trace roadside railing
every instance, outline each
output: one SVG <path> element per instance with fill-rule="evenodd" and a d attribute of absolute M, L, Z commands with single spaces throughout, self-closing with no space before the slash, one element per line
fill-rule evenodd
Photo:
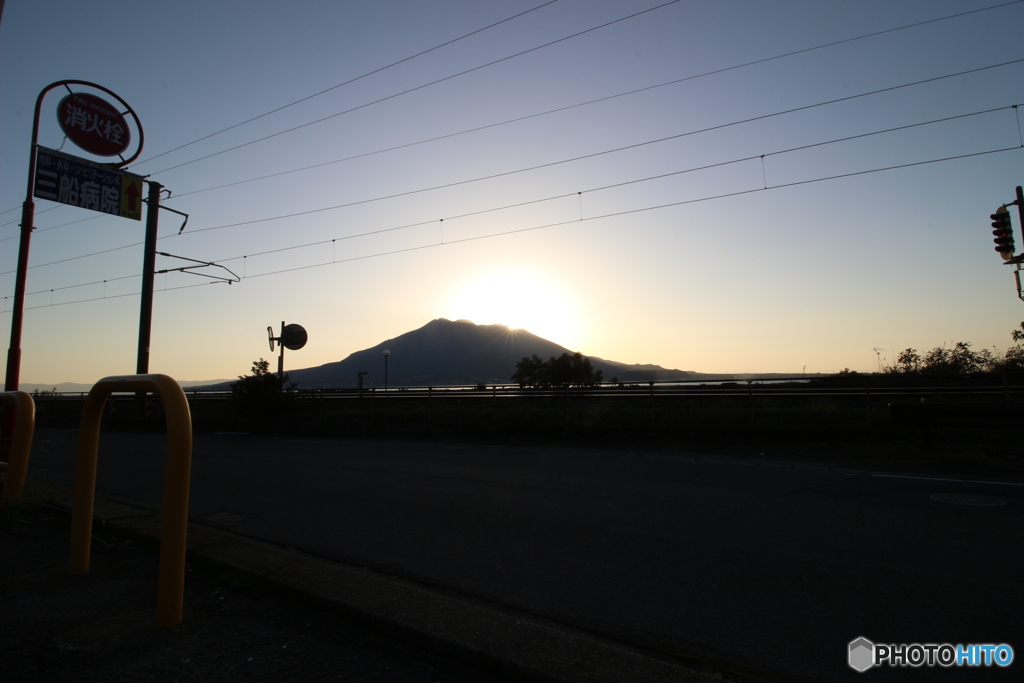
<path fill-rule="evenodd" d="M 20 498 L 23 490 L 35 426 L 35 404 L 30 394 L 19 391 L 0 392 L 0 403 L 15 411 L 10 449 L 7 462 L 0 461 L 0 469 L 3 473 L 3 483 L 1 497 L 9 499 Z"/>
<path fill-rule="evenodd" d="M 98 450 L 101 422 L 106 401 L 114 391 L 156 392 L 161 401 L 166 420 L 167 450 L 162 515 L 157 604 L 157 625 L 161 627 L 173 626 L 181 623 L 183 597 L 192 441 L 192 426 L 188 404 L 180 385 L 167 375 L 152 374 L 101 378 L 88 394 L 82 413 L 76 465 L 72 515 L 70 570 L 71 574 L 83 574 L 89 571 Z"/>

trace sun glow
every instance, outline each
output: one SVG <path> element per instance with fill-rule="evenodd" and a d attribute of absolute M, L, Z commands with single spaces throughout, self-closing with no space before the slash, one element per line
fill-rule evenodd
<path fill-rule="evenodd" d="M 576 305 L 566 288 L 555 280 L 530 270 L 504 269 L 498 271 L 490 270 L 477 274 L 461 282 L 446 306 L 446 317 L 453 319 L 467 319 L 479 324 L 504 324 L 515 329 L 523 329 L 561 345 L 573 348 L 580 343 L 579 323 Z"/>

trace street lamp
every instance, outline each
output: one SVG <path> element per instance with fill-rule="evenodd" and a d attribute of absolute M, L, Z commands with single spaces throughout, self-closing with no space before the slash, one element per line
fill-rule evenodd
<path fill-rule="evenodd" d="M 388 387 L 388 356 L 390 355 L 390 351 L 387 349 L 383 350 L 383 354 L 385 362 L 385 370 L 384 374 L 385 382 L 385 392 Z"/>

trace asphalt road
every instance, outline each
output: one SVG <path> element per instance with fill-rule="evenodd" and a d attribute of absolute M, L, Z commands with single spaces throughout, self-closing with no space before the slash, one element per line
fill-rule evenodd
<path fill-rule="evenodd" d="M 237 532 L 307 548 L 322 554 L 457 590 L 635 644 L 781 680 L 906 679 L 1017 680 L 1024 663 L 1024 484 L 1018 479 L 888 474 L 787 465 L 765 459 L 725 459 L 684 452 L 638 452 L 353 440 L 314 440 L 199 434 L 194 447 L 190 509 L 193 520 L 225 511 Z M 1017 658 L 1010 667 L 875 669 L 860 675 L 847 666 L 847 644 L 861 635 L 876 643 L 1010 644 Z M 164 437 L 105 432 L 101 440 L 97 493 L 157 507 L 161 505 Z M 71 487 L 77 431 L 38 430 L 29 467 L 29 477 Z"/>

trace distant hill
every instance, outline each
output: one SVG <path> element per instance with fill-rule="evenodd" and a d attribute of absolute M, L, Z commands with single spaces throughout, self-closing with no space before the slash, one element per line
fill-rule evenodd
<path fill-rule="evenodd" d="M 442 318 L 370 348 L 355 352 L 343 360 L 305 369 L 285 369 L 291 379 L 304 389 L 356 387 L 358 372 L 370 372 L 363 386 L 384 386 L 384 349 L 388 349 L 388 386 L 430 386 L 509 383 L 517 362 L 526 356 L 536 354 L 545 359 L 573 351 L 526 331 L 511 329 L 504 325 L 479 325 L 467 320 L 450 321 Z M 627 382 L 698 378 L 697 373 L 663 368 L 656 365 L 631 365 L 587 356 L 596 370 L 602 370 L 606 381 L 614 377 Z"/>
<path fill-rule="evenodd" d="M 19 390 L 31 393 L 55 391 L 59 393 L 73 393 L 77 392 L 88 393 L 94 385 L 81 383 L 62 382 L 54 384 L 24 383 L 19 383 Z M 214 384 L 222 384 L 226 385 L 235 380 L 218 380 L 183 381 L 179 381 L 180 386 L 184 388 L 204 387 Z"/>

